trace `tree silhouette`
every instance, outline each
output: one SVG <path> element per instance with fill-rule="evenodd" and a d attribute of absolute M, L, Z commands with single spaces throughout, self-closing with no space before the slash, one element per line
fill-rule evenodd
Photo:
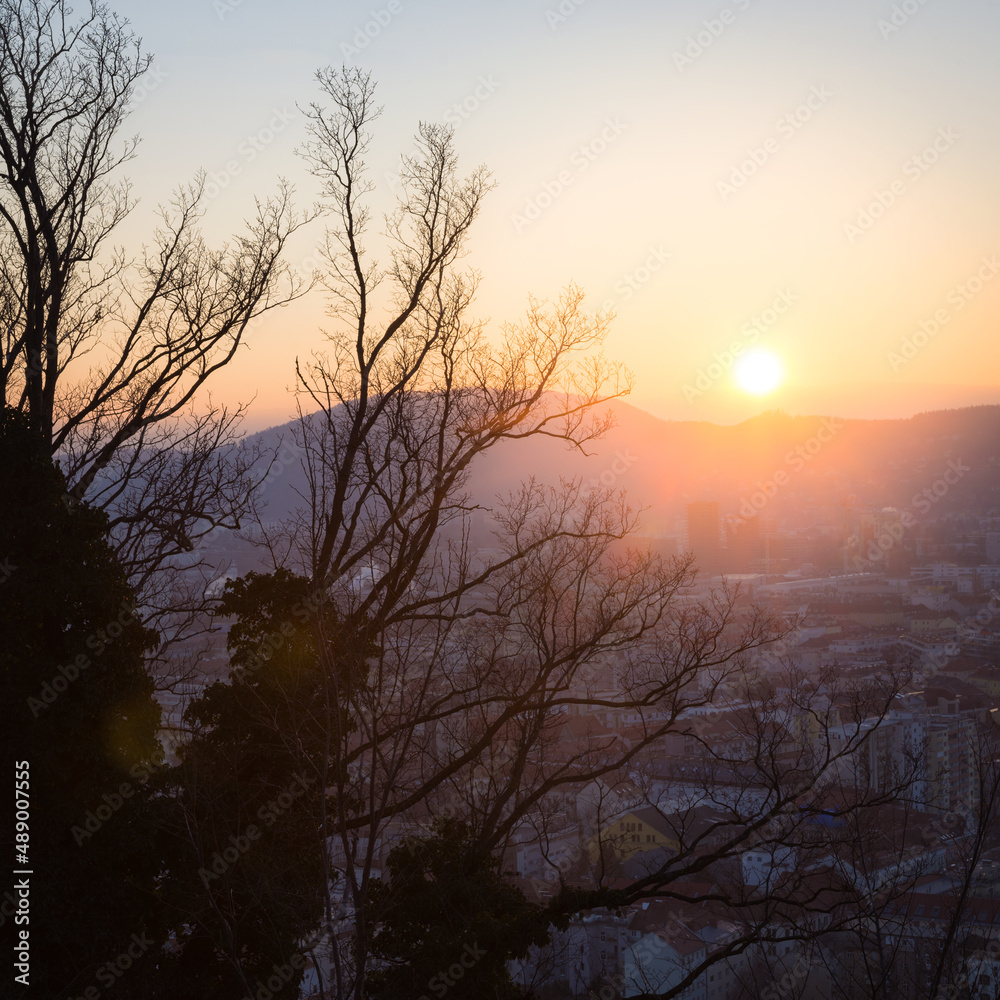
<path fill-rule="evenodd" d="M 437 822 L 431 836 L 406 838 L 388 854 L 386 877 L 374 886 L 370 904 L 380 926 L 372 941 L 372 953 L 378 969 L 369 976 L 368 995 L 377 1000 L 390 1000 L 447 994 L 456 998 L 520 998 L 526 994 L 513 983 L 506 963 L 525 957 L 531 944 L 544 945 L 548 939 L 548 920 L 504 877 L 499 860 L 477 843 L 472 831 L 460 821 L 446 818 Z"/>
<path fill-rule="evenodd" d="M 121 170 L 135 155 L 139 139 L 122 136 L 135 88 L 151 62 L 125 21 L 93 1 L 73 10 L 66 0 L 1 0 L 0 5 L 0 386 L 5 404 L 21 411 L 59 460 L 71 494 L 109 511 L 113 542 L 151 617 L 167 641 L 197 631 L 205 583 L 177 573 L 175 560 L 215 526 L 237 527 L 250 508 L 255 455 L 235 448 L 243 407 L 193 406 L 214 374 L 236 355 L 251 319 L 295 297 L 304 287 L 280 262 L 287 239 L 302 222 L 292 211 L 288 186 L 257 205 L 245 231 L 219 250 L 206 245 L 198 226 L 205 209 L 204 174 L 178 190 L 142 255 L 134 260 L 110 241 L 135 204 Z"/>
<path fill-rule="evenodd" d="M 150 848 L 145 785 L 162 756 L 157 734 L 161 712 L 153 697 L 153 683 L 144 668 L 144 655 L 155 648 L 157 635 L 141 624 L 142 612 L 107 539 L 107 516 L 84 503 L 67 500 L 65 479 L 52 462 L 45 440 L 22 415 L 5 408 L 0 411 L 0 464 L 6 479 L 0 494 L 0 548 L 10 572 L 0 591 L 0 702 L 4 707 L 2 738 L 5 773 L 11 773 L 15 761 L 27 761 L 30 769 L 30 844 L 26 868 L 33 869 L 31 903 L 32 996 L 53 998 L 79 995 L 88 987 L 100 988 L 99 969 L 125 952 L 133 937 L 153 929 L 149 905 L 159 864 Z"/>
<path fill-rule="evenodd" d="M 227 640 L 233 669 L 228 681 L 215 683 L 190 705 L 185 716 L 192 735 L 179 750 L 181 762 L 162 776 L 165 805 L 160 817 L 168 874 L 162 896 L 173 918 L 179 944 L 171 961 L 170 982 L 182 995 L 237 999 L 254 993 L 256 980 L 267 982 L 275 966 L 288 967 L 291 956 L 301 954 L 311 933 L 324 922 L 325 883 L 331 876 L 327 847 L 319 835 L 327 802 L 322 792 L 332 781 L 331 730 L 352 725 L 342 705 L 331 703 L 323 670 L 331 664 L 341 673 L 341 686 L 367 652 L 351 644 L 331 605 L 302 577 L 282 569 L 272 574 L 253 574 L 228 584 L 217 613 L 232 620 Z M 273 995 L 295 997 L 302 969 L 298 968 Z M 330 647 L 322 661 L 316 641 L 319 634 Z"/>

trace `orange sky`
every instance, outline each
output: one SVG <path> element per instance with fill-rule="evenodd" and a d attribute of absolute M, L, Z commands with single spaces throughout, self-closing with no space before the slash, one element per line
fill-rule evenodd
<path fill-rule="evenodd" d="M 473 5 L 435 0 L 324 4 L 294 0 L 276 8 L 255 0 L 189 0 L 157 8 L 135 2 L 117 4 L 156 54 L 155 73 L 132 121 L 145 140 L 129 172 L 143 201 L 121 238 L 134 246 L 148 232 L 153 206 L 201 166 L 226 183 L 210 206 L 207 229 L 221 238 L 279 174 L 297 182 L 307 203 L 311 187 L 292 151 L 303 135 L 295 106 L 317 96 L 310 77 L 317 66 L 353 61 L 373 71 L 385 109 L 371 153 L 375 216 L 393 205 L 392 173 L 420 118 L 451 122 L 463 164 L 487 163 L 497 182 L 474 232 L 467 262 L 484 274 L 477 311 L 498 321 L 521 314 L 529 292 L 553 298 L 571 278 L 584 287 L 592 304 L 618 310 L 607 351 L 638 374 L 632 402 L 662 416 L 730 422 L 774 406 L 887 416 L 1000 395 L 1000 347 L 995 318 L 1000 307 L 1000 194 L 995 183 L 998 7 L 968 0 L 804 4 L 799 0 L 758 0 L 602 3 L 596 0 L 505 0 Z M 217 396 L 240 399 L 256 391 L 255 424 L 287 415 L 294 357 L 318 346 L 324 305 L 319 296 L 271 318 L 252 334 L 249 351 L 215 383 Z M 753 345 L 781 357 L 787 385 L 771 397 L 751 398 L 732 385 L 732 354 Z M 309 257 L 314 234 L 292 248 L 296 263 Z"/>

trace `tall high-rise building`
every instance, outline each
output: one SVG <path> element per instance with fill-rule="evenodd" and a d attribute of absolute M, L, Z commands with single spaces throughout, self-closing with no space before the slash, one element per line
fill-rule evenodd
<path fill-rule="evenodd" d="M 761 517 L 755 516 L 732 521 L 727 524 L 725 565 L 728 572 L 747 573 L 754 571 L 754 563 L 764 556 L 764 541 L 761 530 Z"/>
<path fill-rule="evenodd" d="M 721 524 L 719 504 L 713 501 L 698 501 L 687 504 L 687 548 L 694 552 L 699 570 L 703 572 L 718 572 L 721 567 L 722 548 L 721 543 Z"/>

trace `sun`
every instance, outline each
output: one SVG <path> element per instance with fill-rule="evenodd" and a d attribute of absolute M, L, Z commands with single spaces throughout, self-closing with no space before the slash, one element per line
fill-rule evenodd
<path fill-rule="evenodd" d="M 780 360 L 772 351 L 764 349 L 755 349 L 746 354 L 735 365 L 735 380 L 742 390 L 752 395 L 765 395 L 779 386 L 783 380 L 784 371 Z"/>

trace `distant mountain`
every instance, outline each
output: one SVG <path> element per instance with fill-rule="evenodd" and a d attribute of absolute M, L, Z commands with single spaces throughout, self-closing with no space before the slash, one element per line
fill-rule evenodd
<path fill-rule="evenodd" d="M 662 420 L 621 401 L 610 404 L 617 423 L 605 438 L 588 446 L 589 457 L 545 437 L 506 443 L 492 450 L 474 469 L 470 487 L 476 499 L 487 506 L 529 477 L 555 485 L 562 479 L 582 478 L 587 485 L 625 489 L 634 505 L 649 508 L 644 515 L 644 529 L 652 533 L 676 532 L 687 502 L 703 499 L 719 500 L 723 513 L 735 514 L 758 494 L 764 493 L 774 514 L 793 507 L 839 505 L 850 496 L 855 504 L 912 508 L 924 490 L 931 490 L 934 513 L 1000 509 L 1000 406 L 992 405 L 923 413 L 905 420 L 859 420 L 769 412 L 729 427 L 706 422 Z M 295 461 L 283 461 L 278 475 L 272 475 L 264 490 L 269 518 L 278 519 L 300 502 L 293 491 L 304 489 L 304 479 Z M 294 459 L 293 451 L 279 444 L 291 440 L 290 424 L 255 434 L 251 440 L 279 449 L 279 459 Z M 918 503 L 919 513 L 927 514 L 926 501 Z"/>
<path fill-rule="evenodd" d="M 920 412 L 975 406 L 1000 404 L 1000 386 L 908 383 L 895 380 L 812 385 L 788 384 L 774 391 L 768 398 L 768 406 L 792 414 L 836 414 L 841 417 L 866 420 L 906 419 Z M 685 398 L 680 387 L 664 394 L 654 407 L 656 413 L 666 419 L 689 420 L 705 420 L 725 424 L 741 423 L 759 413 L 761 401 L 727 389 L 721 380 L 695 399 Z"/>

